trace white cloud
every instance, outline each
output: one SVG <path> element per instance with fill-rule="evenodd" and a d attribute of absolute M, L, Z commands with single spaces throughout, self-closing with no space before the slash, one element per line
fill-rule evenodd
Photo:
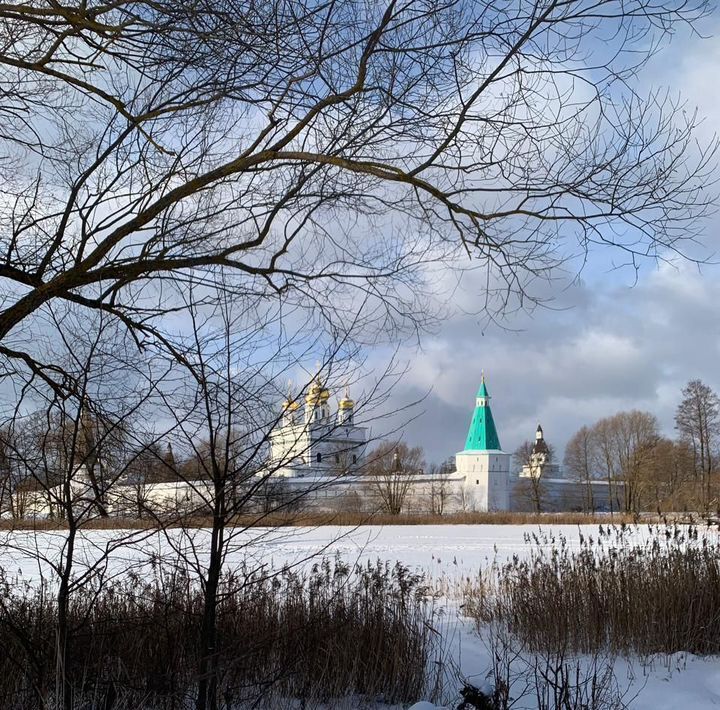
<path fill-rule="evenodd" d="M 691 378 L 699 377 L 720 392 L 720 281 L 716 277 L 719 269 L 712 269 L 715 279 L 699 273 L 691 265 L 678 268 L 661 267 L 632 288 L 616 287 L 590 289 L 580 284 L 567 294 L 567 300 L 579 304 L 571 310 L 538 310 L 533 319 L 522 319 L 526 328 L 521 332 L 508 332 L 494 325 L 483 330 L 471 316 L 451 318 L 434 338 L 428 339 L 423 350 L 403 352 L 412 367 L 396 394 L 395 403 L 408 401 L 434 388 L 422 407 L 426 413 L 407 427 L 407 440 L 424 445 L 432 461 L 442 459 L 462 446 L 474 403 L 474 398 L 483 368 L 487 377 L 502 443 L 507 450 L 513 450 L 523 439 L 532 437 L 537 421 L 542 422 L 548 437 L 561 451 L 568 438 L 582 425 L 624 409 L 645 409 L 657 415 L 666 434 L 672 436 L 674 411 L 683 385 Z"/>

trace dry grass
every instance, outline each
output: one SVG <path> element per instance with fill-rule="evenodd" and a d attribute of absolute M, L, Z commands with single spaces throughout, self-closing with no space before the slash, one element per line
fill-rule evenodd
<path fill-rule="evenodd" d="M 582 653 L 598 652 L 651 654 L 684 651 L 700 654 L 720 654 L 720 545 L 715 537 L 705 538 L 696 526 L 653 526 L 644 543 L 630 538 L 630 527 L 600 527 L 597 535 L 581 538 L 580 549 L 571 550 L 562 536 L 552 537 L 538 533 L 526 537 L 534 552 L 528 561 L 516 559 L 496 569 L 494 575 L 472 585 L 466 595 L 466 609 L 481 627 L 490 622 L 504 622 L 522 647 L 535 651 L 564 649 Z"/>
<path fill-rule="evenodd" d="M 219 640 L 216 655 L 222 707 L 283 707 L 291 698 L 303 698 L 306 705 L 346 697 L 381 697 L 396 703 L 431 695 L 438 681 L 431 674 L 438 641 L 431 629 L 434 616 L 432 601 L 422 579 L 401 566 L 373 565 L 353 568 L 325 561 L 305 577 L 288 571 L 270 577 L 265 570 L 230 575 L 224 579 L 218 615 Z M 198 668 L 198 620 L 202 607 L 201 593 L 183 571 L 158 575 L 151 583 L 131 576 L 101 590 L 84 589 L 75 595 L 70 611 L 72 628 L 66 673 L 73 690 L 73 707 L 94 707 L 116 710 L 141 707 L 162 709 L 191 707 L 195 689 L 194 669 Z M 47 589 L 25 588 L 21 594 L 5 583 L 0 606 L 0 707 L 16 710 L 53 706 L 55 610 Z"/>
<path fill-rule="evenodd" d="M 636 515 L 623 513 L 608 514 L 598 513 L 565 513 L 469 512 L 442 515 L 430 514 L 408 514 L 392 515 L 385 513 L 296 511 L 237 516 L 230 525 L 237 527 L 325 526 L 332 525 L 355 526 L 371 524 L 376 525 L 472 525 L 479 524 L 502 525 L 543 525 L 630 524 L 639 520 Z M 90 529 L 151 529 L 157 526 L 157 522 L 150 518 L 99 517 L 83 523 L 83 527 Z M 0 530 L 45 530 L 64 529 L 66 525 L 63 520 L 53 519 L 4 519 L 0 520 Z M 209 516 L 187 516 L 179 520 L 162 521 L 168 527 L 210 527 L 212 522 Z M 642 515 L 641 521 L 650 523 L 659 521 L 655 514 Z M 666 519 L 675 520 L 674 516 L 666 516 Z"/>

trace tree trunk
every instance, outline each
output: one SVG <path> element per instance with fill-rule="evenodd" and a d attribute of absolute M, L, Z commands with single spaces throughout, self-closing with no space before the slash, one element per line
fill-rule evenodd
<path fill-rule="evenodd" d="M 217 635 L 217 611 L 218 591 L 222 565 L 222 553 L 224 542 L 224 499 L 222 491 L 216 488 L 214 519 L 211 537 L 211 547 L 207 578 L 205 587 L 203 616 L 201 628 L 199 656 L 197 710 L 217 710 L 218 706 L 217 688 L 218 662 Z"/>
<path fill-rule="evenodd" d="M 69 588 L 76 531 L 73 525 L 72 511 L 68 516 L 70 523 L 70 528 L 68 532 L 67 546 L 65 567 L 61 575 L 57 598 L 56 654 L 56 707 L 66 710 L 72 710 L 72 688 L 67 675 L 67 662 L 68 658 L 67 645 L 69 636 L 68 629 Z"/>

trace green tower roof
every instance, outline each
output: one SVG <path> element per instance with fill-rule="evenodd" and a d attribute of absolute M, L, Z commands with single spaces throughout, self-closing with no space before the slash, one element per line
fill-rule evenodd
<path fill-rule="evenodd" d="M 499 439 L 489 404 L 490 396 L 483 378 L 476 398 L 483 400 L 482 404 L 478 403 L 475 408 L 466 440 L 464 451 L 501 450 Z"/>

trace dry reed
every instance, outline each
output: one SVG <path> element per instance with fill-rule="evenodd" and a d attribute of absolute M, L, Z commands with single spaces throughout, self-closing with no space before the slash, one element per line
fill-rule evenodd
<path fill-rule="evenodd" d="M 235 572 L 224 577 L 218 613 L 220 636 L 216 655 L 222 707 L 280 707 L 300 697 L 308 708 L 312 703 L 347 697 L 383 698 L 394 703 L 432 694 L 440 678 L 432 676 L 434 654 L 439 652 L 437 636 L 432 630 L 434 611 L 432 597 L 421 578 L 400 565 L 372 564 L 350 568 L 338 561 L 323 561 L 305 575 L 286 570 L 274 575 L 265 570 Z M 70 611 L 72 629 L 66 674 L 73 690 L 73 707 L 94 707 L 117 710 L 140 707 L 163 709 L 191 707 L 196 679 L 192 670 L 198 667 L 198 622 L 202 607 L 201 591 L 183 571 L 159 573 L 150 583 L 132 575 L 101 589 L 84 588 L 74 595 Z M 55 611 L 48 588 L 26 585 L 19 591 L 6 582 L 2 585 L 0 611 L 0 707 L 16 710 L 52 706 Z"/>
<path fill-rule="evenodd" d="M 602 651 L 647 654 L 687 651 L 698 654 L 720 654 L 720 546 L 714 531 L 701 532 L 697 526 L 649 526 L 649 536 L 639 543 L 634 529 L 624 526 L 600 526 L 597 535 L 581 535 L 579 549 L 571 549 L 562 535 L 537 533 L 526 536 L 526 541 L 533 549 L 529 559 L 514 559 L 470 586 L 466 591 L 466 610 L 480 626 L 492 621 L 504 622 L 523 647 L 536 651 L 563 649 L 583 653 Z"/>
<path fill-rule="evenodd" d="M 473 525 L 478 524 L 501 525 L 544 525 L 629 524 L 638 521 L 638 516 L 630 513 L 581 513 L 577 512 L 557 513 L 483 512 L 462 512 L 442 515 L 417 513 L 393 515 L 382 513 L 302 511 L 289 511 L 266 514 L 249 514 L 236 517 L 230 523 L 231 527 L 325 526 L 330 525 L 355 526 L 370 524 L 375 525 Z M 158 527 L 158 522 L 152 518 L 132 518 L 109 516 L 84 521 L 83 527 L 90 529 L 152 529 Z M 0 519 L 0 530 L 45 530 L 64 529 L 67 525 L 62 519 L 29 518 L 25 519 Z M 174 514 L 161 522 L 164 527 L 187 527 L 198 528 L 209 527 L 212 522 L 211 517 L 198 515 L 181 517 Z M 645 522 L 658 522 L 658 516 L 654 514 L 645 514 L 640 518 Z M 673 516 L 664 516 L 669 520 L 674 520 Z"/>

